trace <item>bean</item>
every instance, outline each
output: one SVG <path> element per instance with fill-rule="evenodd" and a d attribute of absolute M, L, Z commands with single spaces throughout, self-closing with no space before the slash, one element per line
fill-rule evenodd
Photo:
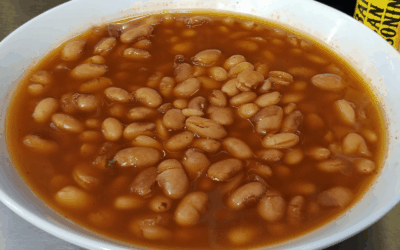
<path fill-rule="evenodd" d="M 294 112 L 295 112 L 296 108 L 297 110 L 297 105 L 294 103 L 290 103 L 288 104 L 283 108 L 284 114 L 288 115 Z"/>
<path fill-rule="evenodd" d="M 261 162 L 255 162 L 255 164 L 252 164 L 248 172 L 249 176 L 255 174 L 251 174 L 254 173 L 258 176 L 262 178 L 266 179 L 270 178 L 273 174 L 272 170 L 268 165 L 260 163 Z"/>
<path fill-rule="evenodd" d="M 82 122 L 76 118 L 72 116 L 65 114 L 57 113 L 52 115 L 51 120 L 54 125 L 59 129 L 66 132 L 77 133 L 78 133 L 82 132 L 84 128 Z"/>
<path fill-rule="evenodd" d="M 31 134 L 30 135 L 26 135 L 23 139 L 23 144 L 32 150 L 37 153 L 44 154 L 51 154 L 57 151 L 58 151 L 59 147 L 57 143 L 55 141 L 44 139 L 37 135 Z"/>
<path fill-rule="evenodd" d="M 35 95 L 36 96 L 44 94 L 44 93 L 46 90 L 44 85 L 40 84 L 30 84 L 28 87 L 28 91 L 31 95 Z"/>
<path fill-rule="evenodd" d="M 96 56 L 93 56 L 89 58 L 84 61 L 83 62 L 83 63 L 92 64 L 105 64 L 106 61 L 105 58 L 99 55 L 94 55 Z"/>
<path fill-rule="evenodd" d="M 303 93 L 286 93 L 281 99 L 281 103 L 283 104 L 292 103 L 290 102 L 296 103 L 300 102 L 305 99 L 305 94 Z"/>
<path fill-rule="evenodd" d="M 84 157 L 90 157 L 96 154 L 98 150 L 98 149 L 97 145 L 92 144 L 88 143 L 85 143 L 81 145 L 80 150 L 80 154 Z"/>
<path fill-rule="evenodd" d="M 251 182 L 246 184 L 245 184 L 234 191 L 231 194 L 227 200 L 227 206 L 232 209 L 235 210 L 241 210 L 256 203 L 262 197 L 265 192 L 265 188 L 261 183 L 257 182 Z"/>
<path fill-rule="evenodd" d="M 98 227 L 103 228 L 107 228 L 111 227 L 116 223 L 117 217 L 113 210 L 109 209 L 102 208 L 100 209 L 99 209 L 89 213 L 87 218 L 90 223 Z"/>
<path fill-rule="evenodd" d="M 157 150 L 152 148 L 146 147 L 132 147 L 130 148 L 123 149 L 119 151 L 118 151 L 116 155 L 114 156 L 114 160 L 119 166 L 124 167 L 139 167 L 137 168 L 147 167 L 155 164 L 160 160 L 161 156 L 160 152 Z"/>
<path fill-rule="evenodd" d="M 200 136 L 213 139 L 221 139 L 225 137 L 226 137 L 227 133 L 223 126 L 216 122 L 210 119 L 203 118 L 196 116 L 191 116 L 186 120 L 185 124 L 187 129 L 192 132 L 195 133 Z"/>
<path fill-rule="evenodd" d="M 137 236 L 142 237 L 149 240 L 167 240 L 172 238 L 172 232 L 164 227 L 169 226 L 171 219 L 171 215 L 167 213 L 155 213 L 134 218 L 129 224 L 129 228 L 131 232 Z"/>
<path fill-rule="evenodd" d="M 195 45 L 194 44 L 192 41 L 185 41 L 173 45 L 170 51 L 173 54 L 182 54 L 187 55 L 192 53 L 194 49 Z"/>
<path fill-rule="evenodd" d="M 244 104 L 254 101 L 257 97 L 257 94 L 253 92 L 244 92 L 239 94 L 238 94 L 234 96 L 230 99 L 230 104 L 237 107 Z"/>
<path fill-rule="evenodd" d="M 260 94 L 268 93 L 271 89 L 272 88 L 272 84 L 270 80 L 271 79 L 268 79 L 264 81 L 258 89 L 257 93 L 258 92 Z"/>
<path fill-rule="evenodd" d="M 234 119 L 232 109 L 228 107 L 218 108 L 214 107 L 210 107 L 207 111 L 208 115 L 209 113 L 209 118 L 222 125 L 230 125 L 234 123 Z"/>
<path fill-rule="evenodd" d="M 122 103 L 127 103 L 131 101 L 132 99 L 132 95 L 127 91 L 121 88 L 114 87 L 110 87 L 106 89 L 105 88 L 104 93 L 110 100 Z"/>
<path fill-rule="evenodd" d="M 221 91 L 225 93 L 226 94 L 231 97 L 236 95 L 240 92 L 239 91 L 236 86 L 238 82 L 239 81 L 235 78 L 228 81 L 222 86 Z"/>
<path fill-rule="evenodd" d="M 193 76 L 195 77 L 202 76 L 206 74 L 207 70 L 206 68 L 198 65 L 194 65 L 193 68 Z"/>
<path fill-rule="evenodd" d="M 208 72 L 210 77 L 214 79 L 215 80 L 219 81 L 223 81 L 227 79 L 228 78 L 228 74 L 224 68 L 216 66 L 212 66 L 214 67 L 209 68 Z"/>
<path fill-rule="evenodd" d="M 321 57 L 314 54 L 307 54 L 305 57 L 307 60 L 318 65 L 325 65 L 329 63 L 330 62 L 325 59 Z"/>
<path fill-rule="evenodd" d="M 161 194 L 154 197 L 150 200 L 149 205 L 150 209 L 155 212 L 165 212 L 170 210 L 172 206 L 173 202 L 173 200 L 164 195 Z"/>
<path fill-rule="evenodd" d="M 102 76 L 103 75 L 108 71 L 108 67 L 106 65 L 92 64 L 81 64 L 72 69 L 71 73 L 72 78 L 79 80 L 87 80 Z"/>
<path fill-rule="evenodd" d="M 294 133 L 294 132 L 298 131 L 301 124 L 303 120 L 303 116 L 301 112 L 297 110 L 288 115 L 283 119 L 281 131 L 284 132 Z"/>
<path fill-rule="evenodd" d="M 233 44 L 236 48 L 242 51 L 251 52 L 255 52 L 259 49 L 259 45 L 256 43 L 252 41 L 244 40 L 237 40 L 239 41 L 235 41 Z"/>
<path fill-rule="evenodd" d="M 241 72 L 237 75 L 237 78 L 238 82 L 236 86 L 239 90 L 244 91 L 249 91 L 252 89 L 254 89 L 260 84 L 264 81 L 264 76 L 260 73 L 258 71 L 246 70 Z"/>
<path fill-rule="evenodd" d="M 61 109 L 66 113 L 72 114 L 77 112 L 78 110 L 74 102 L 74 95 L 71 93 L 67 93 L 63 95 L 62 94 L 60 101 Z"/>
<path fill-rule="evenodd" d="M 240 172 L 243 168 L 243 164 L 242 161 L 234 158 L 232 158 L 228 159 L 222 160 L 212 164 L 208 170 L 207 174 L 210 179 L 217 181 L 225 181 L 230 179 Z"/>
<path fill-rule="evenodd" d="M 352 125 L 356 122 L 356 118 L 355 109 L 354 111 L 355 106 L 354 104 L 346 100 L 342 99 L 343 100 L 338 100 L 334 102 L 333 106 L 341 121 L 347 125 Z"/>
<path fill-rule="evenodd" d="M 256 154 L 257 157 L 265 161 L 270 162 L 277 162 L 281 160 L 283 158 L 284 154 L 282 151 L 275 149 L 265 149 L 258 151 Z"/>
<path fill-rule="evenodd" d="M 240 73 L 244 71 L 250 70 L 254 70 L 254 66 L 251 63 L 247 62 L 242 62 L 237 64 L 230 69 L 228 73 L 228 77 L 235 77 Z"/>
<path fill-rule="evenodd" d="M 208 49 L 198 53 L 192 58 L 193 64 L 198 65 L 205 66 L 203 67 L 208 67 L 213 65 L 218 61 L 222 54 L 220 50 L 212 49 Z"/>
<path fill-rule="evenodd" d="M 283 111 L 281 107 L 273 105 L 272 105 L 262 109 L 253 116 L 253 120 L 255 124 L 255 129 L 257 133 L 264 134 L 273 133 L 278 132 L 281 126 L 282 121 L 283 117 Z"/>
<path fill-rule="evenodd" d="M 322 118 L 318 115 L 314 113 L 313 113 L 306 115 L 306 124 L 307 124 L 309 128 L 314 129 L 322 129 L 325 125 L 325 124 Z"/>
<path fill-rule="evenodd" d="M 133 47 L 139 49 L 147 50 L 152 48 L 152 43 L 151 41 L 147 39 L 142 39 L 144 40 L 141 40 L 133 44 Z"/>
<path fill-rule="evenodd" d="M 239 139 L 232 137 L 228 137 L 223 140 L 222 144 L 227 151 L 232 155 L 237 158 L 242 159 L 249 159 L 253 157 L 253 154 L 251 149 L 246 143 Z"/>
<path fill-rule="evenodd" d="M 78 185 L 85 189 L 89 191 L 92 191 L 99 188 L 102 185 L 103 179 L 102 173 L 97 169 L 92 167 L 91 165 L 85 164 L 79 164 L 73 168 L 72 174 L 73 178 Z"/>
<path fill-rule="evenodd" d="M 117 43 L 117 41 L 115 37 L 106 37 L 108 38 L 104 38 L 97 43 L 94 48 L 94 54 L 98 54 L 102 56 L 106 56 L 115 46 Z"/>
<path fill-rule="evenodd" d="M 244 174 L 243 173 L 239 173 L 228 181 L 219 185 L 219 190 L 222 195 L 225 195 L 230 193 L 237 188 L 244 178 Z"/>
<path fill-rule="evenodd" d="M 287 186 L 287 189 L 290 194 L 303 195 L 307 196 L 315 194 L 317 192 L 317 188 L 316 185 L 308 181 L 298 180 L 293 182 Z"/>
<path fill-rule="evenodd" d="M 270 72 L 269 73 L 269 78 L 271 81 L 272 82 L 278 85 L 281 85 L 286 86 L 292 83 L 293 83 L 293 76 L 285 72 L 279 71 L 272 71 Z"/>
<path fill-rule="evenodd" d="M 97 131 L 93 131 L 89 130 L 82 132 L 79 136 L 79 140 L 85 142 L 100 142 L 102 139 L 102 134 Z"/>
<path fill-rule="evenodd" d="M 123 127 L 122 125 L 117 119 L 113 118 L 107 118 L 103 121 L 102 126 L 102 132 L 106 140 L 112 141 L 116 141 L 118 140 L 122 137 L 123 131 Z"/>
<path fill-rule="evenodd" d="M 308 85 L 309 84 L 305 81 L 300 80 L 296 80 L 292 85 L 292 89 L 296 91 L 302 91 L 306 89 Z"/>
<path fill-rule="evenodd" d="M 144 25 L 141 25 L 132 29 L 127 30 L 123 31 L 123 32 L 120 37 L 120 41 L 123 43 L 131 43 L 145 38 L 149 38 L 151 35 L 154 28 L 151 26 L 147 24 L 142 24 Z"/>
<path fill-rule="evenodd" d="M 201 96 L 196 96 L 198 97 L 194 97 L 188 104 L 188 107 L 189 109 L 193 109 L 202 110 L 206 108 L 208 103 L 206 98 L 205 100 L 205 98 Z"/>
<path fill-rule="evenodd" d="M 76 99 L 76 105 L 81 111 L 88 112 L 92 112 L 96 110 L 98 106 L 98 100 L 96 96 L 92 95 L 79 94 L 79 95 Z"/>
<path fill-rule="evenodd" d="M 239 226 L 233 227 L 229 229 L 228 234 L 228 238 L 230 242 L 231 243 L 235 245 L 243 246 L 247 244 L 251 244 L 254 240 L 260 233 L 254 226 L 246 225 L 241 225 Z"/>
<path fill-rule="evenodd" d="M 377 134 L 373 131 L 369 129 L 365 129 L 361 131 L 363 136 L 368 142 L 373 143 L 377 142 L 378 138 Z"/>
<path fill-rule="evenodd" d="M 86 126 L 93 129 L 99 128 L 101 125 L 101 123 L 98 119 L 94 118 L 90 118 L 86 120 L 85 123 Z"/>
<path fill-rule="evenodd" d="M 193 37 L 197 35 L 197 31 L 193 29 L 186 29 L 182 31 L 181 36 L 186 37 Z"/>
<path fill-rule="evenodd" d="M 169 133 L 167 129 L 164 125 L 161 119 L 157 119 L 159 120 L 156 120 L 156 129 L 157 135 L 163 139 L 168 139 L 169 137 Z"/>
<path fill-rule="evenodd" d="M 343 160 L 339 158 L 335 159 L 329 159 L 321 162 L 317 164 L 317 168 L 322 171 L 324 172 L 331 173 L 336 173 L 344 171 L 348 168 L 348 164 Z"/>
<path fill-rule="evenodd" d="M 333 74 L 326 73 L 324 74 L 319 74 L 312 77 L 311 80 L 312 84 L 318 88 L 328 91 L 339 91 L 345 88 L 345 86 L 340 76 Z"/>
<path fill-rule="evenodd" d="M 313 147 L 306 150 L 306 155 L 315 160 L 324 160 L 329 158 L 331 154 L 331 153 L 328 149 L 321 147 Z"/>
<path fill-rule="evenodd" d="M 304 156 L 304 154 L 301 148 L 295 148 L 297 149 L 293 149 L 286 152 L 283 159 L 284 163 L 290 165 L 294 165 L 298 164 L 303 160 Z"/>
<path fill-rule="evenodd" d="M 185 117 L 196 116 L 203 116 L 204 114 L 204 112 L 200 110 L 196 109 L 184 109 L 183 108 L 182 113 Z"/>
<path fill-rule="evenodd" d="M 180 83 L 186 80 L 194 77 L 193 72 L 194 74 L 194 70 L 193 68 L 190 64 L 186 63 L 181 63 L 176 67 L 174 71 L 174 75 L 176 82 Z"/>
<path fill-rule="evenodd" d="M 145 201 L 140 197 L 138 197 L 134 195 L 121 195 L 123 196 L 119 196 L 114 200 L 114 204 L 113 205 L 115 209 L 120 210 L 133 210 L 138 209 L 144 206 L 145 205 Z"/>
<path fill-rule="evenodd" d="M 50 120 L 51 116 L 58 110 L 59 106 L 59 104 L 57 100 L 53 98 L 49 97 L 49 98 L 42 99 L 36 106 L 33 113 L 33 117 L 36 122 L 43 123 L 49 120 Z"/>
<path fill-rule="evenodd" d="M 289 201 L 287 209 L 286 218 L 289 224 L 294 225 L 299 225 L 303 219 L 306 202 L 304 197 L 302 196 L 295 196 Z"/>
<path fill-rule="evenodd" d="M 306 79 L 311 78 L 311 77 L 316 75 L 317 73 L 318 72 L 314 69 L 307 67 L 298 66 L 296 67 L 292 67 L 288 69 L 288 71 L 292 76 L 306 78 Z"/>
<path fill-rule="evenodd" d="M 99 77 L 91 80 L 80 85 L 79 87 L 79 91 L 82 93 L 92 93 L 96 92 L 101 91 L 112 85 L 112 83 L 111 79 L 104 77 Z"/>
<path fill-rule="evenodd" d="M 192 143 L 193 146 L 198 148 L 206 152 L 210 153 L 214 153 L 218 151 L 221 146 L 221 144 L 218 140 L 200 138 L 199 139 L 195 139 Z"/>
<path fill-rule="evenodd" d="M 238 111 L 238 113 L 242 118 L 249 119 L 255 115 L 259 110 L 259 108 L 256 104 L 252 103 L 246 103 L 248 104 L 243 104 L 239 106 Z"/>
<path fill-rule="evenodd" d="M 264 137 L 262 143 L 265 148 L 285 149 L 290 148 L 294 146 L 299 142 L 299 138 L 300 137 L 295 134 L 289 133 L 280 133 L 276 134 Z"/>
<path fill-rule="evenodd" d="M 157 181 L 159 186 L 166 196 L 172 199 L 179 199 L 183 197 L 187 191 L 189 187 L 189 180 L 180 162 L 174 159 L 165 160 L 158 165 L 157 169 L 160 174 L 157 177 Z"/>
<path fill-rule="evenodd" d="M 158 87 L 159 86 L 161 81 L 163 78 L 164 74 L 162 72 L 158 71 L 157 71 L 149 77 L 146 83 L 146 84 L 148 87 L 153 89 Z"/>
<path fill-rule="evenodd" d="M 152 193 L 152 187 L 156 181 L 157 175 L 158 177 L 158 172 L 156 167 L 150 167 L 141 171 L 134 179 L 130 186 L 130 191 L 136 193 L 141 196 L 146 196 Z"/>
<path fill-rule="evenodd" d="M 91 208 L 95 203 L 95 198 L 91 195 L 83 191 L 76 187 L 72 186 L 67 186 L 58 191 L 54 197 L 56 202 L 62 206 L 69 209 L 76 211 L 87 211 L 91 209 Z"/>
<path fill-rule="evenodd" d="M 220 90 L 213 90 L 210 95 L 209 98 L 210 103 L 217 107 L 225 107 L 227 104 L 227 98 L 224 93 Z"/>
<path fill-rule="evenodd" d="M 133 95 L 135 99 L 148 107 L 153 108 L 155 108 L 161 105 L 162 103 L 162 98 L 160 94 L 155 90 L 151 88 L 145 87 L 143 87 L 136 90 Z"/>
<path fill-rule="evenodd" d="M 165 143 L 165 148 L 170 151 L 176 152 L 181 150 L 185 148 L 191 144 L 193 140 L 194 136 L 192 132 L 188 131 L 185 131 L 175 135 L 168 139 Z"/>
<path fill-rule="evenodd" d="M 30 77 L 31 82 L 37 83 L 43 85 L 48 85 L 52 83 L 54 79 L 53 78 L 50 72 L 44 70 L 40 70 L 36 72 Z"/>
<path fill-rule="evenodd" d="M 182 163 L 185 169 L 188 174 L 190 179 L 195 179 L 200 176 L 200 175 L 203 171 L 203 170 L 207 169 L 210 164 L 210 162 L 204 153 L 199 149 L 193 148 L 189 148 L 191 149 L 186 150 L 182 160 Z"/>
<path fill-rule="evenodd" d="M 172 95 L 174 87 L 175 87 L 175 82 L 173 78 L 169 77 L 163 77 L 160 82 L 159 86 L 159 90 L 162 96 L 166 97 L 170 97 Z"/>
<path fill-rule="evenodd" d="M 197 191 L 189 194 L 185 196 L 179 204 L 175 211 L 174 216 L 175 222 L 181 226 L 193 226 L 197 224 L 200 220 L 203 215 L 208 211 L 207 205 L 208 201 L 208 196 L 206 193 Z"/>
<path fill-rule="evenodd" d="M 130 109 L 127 114 L 127 118 L 131 120 L 136 121 L 142 120 L 149 119 L 157 115 L 157 111 L 151 108 L 145 107 L 137 107 Z"/>
<path fill-rule="evenodd" d="M 275 191 L 268 191 L 265 196 L 261 199 L 257 207 L 257 210 L 260 217 L 265 220 L 272 223 L 280 221 L 284 217 L 286 210 L 286 203 L 284 199 L 281 195 L 281 194 Z"/>
<path fill-rule="evenodd" d="M 163 118 L 163 122 L 165 127 L 169 129 L 178 130 L 183 128 L 185 122 L 185 118 L 183 115 L 181 110 L 177 109 L 169 109 L 165 114 Z"/>
<path fill-rule="evenodd" d="M 163 150 L 163 147 L 160 142 L 153 138 L 145 135 L 138 135 L 132 142 L 132 146 L 141 147 L 151 147 L 156 149 Z"/>
<path fill-rule="evenodd" d="M 352 202 L 353 196 L 352 191 L 344 187 L 338 186 L 336 186 L 331 188 L 320 193 L 317 199 L 319 204 L 326 207 L 338 207 L 343 208 L 347 206 Z"/>
<path fill-rule="evenodd" d="M 255 104 L 262 108 L 265 107 L 273 105 L 279 103 L 279 100 L 280 102 L 282 96 L 279 92 L 275 91 L 274 92 L 268 93 L 261 95 L 255 100 Z"/>
<path fill-rule="evenodd" d="M 180 83 L 174 87 L 173 91 L 175 95 L 175 96 L 182 97 L 186 97 L 191 96 L 201 89 L 201 81 L 195 78 L 190 78 Z"/>
<path fill-rule="evenodd" d="M 223 67 L 225 70 L 229 70 L 234 66 L 242 62 L 245 62 L 246 60 L 244 56 L 240 55 L 234 55 L 230 57 L 224 62 Z"/>
<path fill-rule="evenodd" d="M 132 48 L 128 48 L 123 51 L 122 56 L 128 59 L 135 60 L 139 61 L 148 59 L 152 56 L 151 55 L 148 51 L 142 49 Z"/>
<path fill-rule="evenodd" d="M 354 163 L 354 167 L 357 172 L 361 174 L 370 174 L 374 172 L 376 168 L 375 163 L 372 161 L 368 159 L 360 158 L 361 159 L 357 159 Z"/>
<path fill-rule="evenodd" d="M 368 148 L 366 143 L 363 137 L 360 135 L 356 133 L 349 133 L 343 140 L 342 149 L 343 147 L 343 153 L 349 155 L 354 155 L 370 157 L 372 155 Z"/>
<path fill-rule="evenodd" d="M 133 123 L 129 125 L 124 129 L 123 133 L 123 137 L 127 140 L 132 140 L 136 138 L 137 136 L 142 135 L 146 135 L 150 136 L 153 135 L 156 128 L 156 124 L 151 122 L 146 122 L 148 123 Z"/>
<path fill-rule="evenodd" d="M 178 109 L 185 109 L 188 105 L 188 101 L 185 99 L 177 99 L 173 102 L 173 106 Z"/>
<path fill-rule="evenodd" d="M 82 40 L 73 40 L 75 41 L 71 41 L 66 44 L 61 51 L 61 58 L 66 61 L 74 61 L 80 58 L 80 57 L 83 53 L 85 49 L 86 43 L 86 41 Z"/>
<path fill-rule="evenodd" d="M 337 143 L 333 142 L 329 144 L 329 149 L 333 155 L 343 154 L 342 146 Z"/>
<path fill-rule="evenodd" d="M 199 191 L 210 192 L 214 190 L 218 187 L 218 183 L 214 181 L 209 178 L 205 177 L 202 178 L 198 179 L 197 180 L 197 186 Z"/>

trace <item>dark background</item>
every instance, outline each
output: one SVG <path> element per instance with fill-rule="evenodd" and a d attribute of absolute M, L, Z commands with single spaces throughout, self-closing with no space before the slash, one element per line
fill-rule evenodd
<path fill-rule="evenodd" d="M 400 249 L 400 205 L 397 205 L 393 210 L 372 226 L 352 237 L 334 246 L 328 248 L 325 250 L 347 250 L 351 249 L 358 250 L 371 250 L 376 249 L 391 250 Z M 65 2 L 65 0 L 0 0 L 0 41 L 11 32 L 30 19 L 53 7 Z M 339 10 L 351 16 L 353 15 L 356 3 L 356 0 L 334 1 L 336 0 L 321 0 L 317 2 L 323 3 Z M 70 245 L 60 240 L 60 249 L 82 249 L 77 247 L 70 248 Z M 30 247 L 25 249 L 37 249 L 36 245 L 31 245 L 27 242 Z M 61 248 L 64 243 L 66 248 Z M 48 235 L 48 239 L 54 236 Z M 17 223 L 25 223 L 21 221 Z"/>

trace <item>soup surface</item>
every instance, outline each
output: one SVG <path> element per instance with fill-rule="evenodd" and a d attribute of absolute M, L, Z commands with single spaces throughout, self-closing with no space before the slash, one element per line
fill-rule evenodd
<path fill-rule="evenodd" d="M 201 13 L 146 16 L 96 27 L 64 44 L 44 58 L 21 82 L 8 111 L 7 124 L 8 145 L 15 165 L 34 192 L 53 208 L 71 220 L 98 233 L 126 243 L 152 247 L 177 248 L 238 248 L 270 245 L 296 237 L 333 220 L 361 197 L 379 171 L 385 149 L 385 129 L 380 109 L 366 85 L 350 66 L 325 47 L 271 23 L 230 14 Z"/>

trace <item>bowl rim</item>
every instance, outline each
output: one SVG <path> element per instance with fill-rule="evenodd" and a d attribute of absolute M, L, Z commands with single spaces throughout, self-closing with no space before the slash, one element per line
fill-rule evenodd
<path fill-rule="evenodd" d="M 107 242 L 99 238 L 94 238 L 56 225 L 38 216 L 13 199 L 0 188 L 0 201 L 15 213 L 33 225 L 50 234 L 58 238 L 81 247 L 101 249 L 113 249 L 122 250 L 131 249 L 126 246 L 116 245 L 117 243 Z M 396 193 L 386 205 L 374 213 L 370 214 L 367 219 L 352 226 L 345 230 L 311 243 L 303 243 L 301 247 L 290 247 L 285 249 L 319 249 L 331 246 L 349 238 L 373 224 L 384 216 L 398 204 L 400 203 L 400 193 Z M 26 27 L 33 23 L 37 20 L 43 18 L 51 12 L 63 8 L 68 5 L 72 5 L 76 2 L 82 2 L 86 0 L 76 0 L 66 2 L 47 10 L 26 22 L 10 33 L 0 41 L 0 47 L 10 40 Z M 386 44 L 382 46 L 391 47 L 394 52 L 399 53 L 394 47 L 390 45 L 381 37 L 367 27 L 351 17 L 342 12 L 322 3 L 311 0 L 306 0 L 309 4 L 322 7 L 326 11 L 334 12 L 342 18 L 350 22 L 357 23 L 359 28 L 363 29 L 363 32 L 367 32 L 371 35 L 377 36 L 381 38 Z M 64 42 L 68 35 L 79 34 L 75 31 L 69 31 L 62 37 Z M 271 247 L 280 247 L 287 241 L 271 245 Z M 27 68 L 29 68 L 38 62 L 34 60 Z M 149 249 L 146 247 L 133 245 L 133 247 L 138 247 L 141 249 Z M 265 247 L 257 247 L 254 249 L 262 249 Z M 305 236 L 314 230 L 300 236 Z M 351 210 L 351 206 L 345 213 Z M 54 50 L 52 46 L 49 51 Z M 314 37 L 314 35 L 308 34 L 309 36 Z M 382 162 L 386 163 L 387 158 Z M 360 198 L 364 199 L 365 195 Z M 42 58 L 43 54 L 38 59 Z M 110 22 L 111 20 L 106 21 Z"/>

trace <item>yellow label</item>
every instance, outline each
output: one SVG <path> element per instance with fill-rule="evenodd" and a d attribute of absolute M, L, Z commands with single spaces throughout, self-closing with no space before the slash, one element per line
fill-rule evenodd
<path fill-rule="evenodd" d="M 392 45 L 397 49 L 399 48 L 400 18 L 400 0 L 357 0 L 356 9 L 353 17 L 376 32 L 385 39 Z"/>

